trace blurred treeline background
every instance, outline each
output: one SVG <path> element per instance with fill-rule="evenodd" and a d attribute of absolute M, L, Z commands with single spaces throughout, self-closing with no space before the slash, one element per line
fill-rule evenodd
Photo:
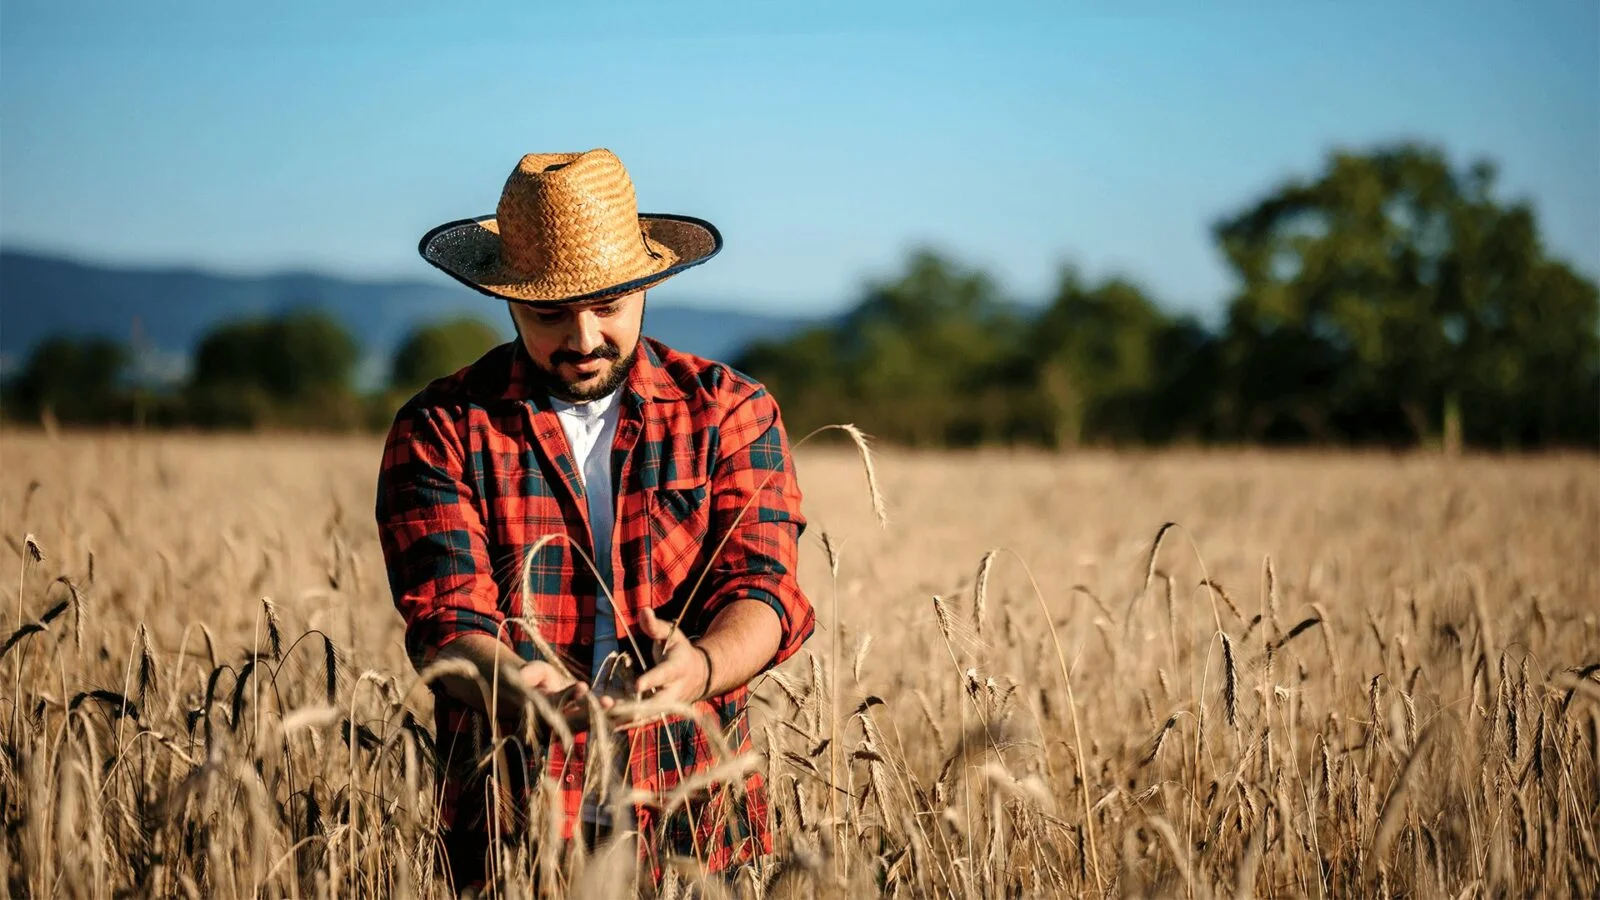
<path fill-rule="evenodd" d="M 1212 227 L 1215 243 L 1235 282 L 1216 322 L 1174 313 L 1132 273 L 1095 279 L 1063 266 L 1052 297 L 1025 299 L 1007 295 L 1003 272 L 982 271 L 937 248 L 913 252 L 895 277 L 867 284 L 847 313 L 749 344 L 725 361 L 765 382 L 779 399 L 792 435 L 832 422 L 853 422 L 882 441 L 911 446 L 1033 445 L 1053 447 L 1228 443 L 1513 449 L 1600 445 L 1600 295 L 1594 281 L 1545 251 L 1533 207 L 1499 195 L 1491 162 L 1454 167 L 1440 147 L 1403 143 L 1360 152 L 1334 151 L 1319 170 L 1248 199 Z M 115 340 L 58 335 L 39 342 L 4 384 L 0 412 L 8 423 L 224 429 L 371 430 L 386 428 L 397 405 L 427 381 L 463 366 L 502 339 L 504 312 L 486 299 L 483 320 L 454 318 L 421 325 L 399 344 L 379 385 L 360 384 L 361 344 L 337 319 L 309 303 L 278 315 L 226 322 L 202 337 L 181 380 L 156 383 L 138 377 L 135 350 Z"/>

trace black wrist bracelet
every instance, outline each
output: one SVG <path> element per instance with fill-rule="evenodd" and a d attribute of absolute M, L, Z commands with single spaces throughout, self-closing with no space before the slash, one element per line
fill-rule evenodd
<path fill-rule="evenodd" d="M 703 700 L 709 698 L 712 682 L 712 662 L 709 653 L 700 646 L 691 642 L 691 646 L 698 651 L 704 660 L 706 668 L 706 677 L 704 686 L 696 700 Z"/>

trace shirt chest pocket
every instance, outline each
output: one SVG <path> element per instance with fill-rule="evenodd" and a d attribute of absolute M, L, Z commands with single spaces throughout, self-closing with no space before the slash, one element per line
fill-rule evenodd
<path fill-rule="evenodd" d="M 674 594 L 682 582 L 693 580 L 710 549 L 705 546 L 710 529 L 714 503 L 708 474 L 703 466 L 683 466 L 656 487 L 647 491 L 652 567 L 658 593 Z"/>
<path fill-rule="evenodd" d="M 663 533 L 681 525 L 692 522 L 704 509 L 709 492 L 708 483 L 659 488 L 654 493 L 656 514 L 652 521 Z"/>

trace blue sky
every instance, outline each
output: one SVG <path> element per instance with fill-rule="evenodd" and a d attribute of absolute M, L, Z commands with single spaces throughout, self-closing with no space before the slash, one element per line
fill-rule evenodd
<path fill-rule="evenodd" d="M 1589 2 L 1148 2 L 1073 4 L 640 3 L 636 4 L 402 3 L 243 4 L 6 0 L 0 14 L 0 243 L 108 262 L 194 265 L 236 273 L 295 267 L 360 277 L 442 278 L 414 255 L 418 236 L 440 221 L 493 211 L 502 181 L 523 152 L 611 147 L 631 169 L 644 210 L 696 214 L 717 222 L 728 239 L 723 256 L 660 289 L 661 297 L 796 313 L 833 312 L 854 300 L 864 279 L 893 274 L 911 246 L 929 243 L 992 271 L 1015 296 L 1046 296 L 1061 262 L 1134 276 L 1172 307 L 1214 313 L 1230 289 L 1209 226 L 1289 176 L 1314 174 L 1329 150 L 1409 137 L 1438 142 L 1461 164 L 1485 155 L 1501 164 L 1503 194 L 1535 202 L 1551 249 L 1592 275 L 1600 272 L 1600 4 Z"/>

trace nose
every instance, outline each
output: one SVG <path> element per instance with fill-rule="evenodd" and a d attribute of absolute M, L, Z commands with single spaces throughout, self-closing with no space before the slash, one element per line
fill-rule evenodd
<path fill-rule="evenodd" d="M 604 345 L 604 339 L 601 333 L 599 317 L 592 311 L 584 310 L 576 313 L 573 318 L 573 328 L 568 338 L 568 346 L 572 351 L 586 356 L 595 352 Z"/>

